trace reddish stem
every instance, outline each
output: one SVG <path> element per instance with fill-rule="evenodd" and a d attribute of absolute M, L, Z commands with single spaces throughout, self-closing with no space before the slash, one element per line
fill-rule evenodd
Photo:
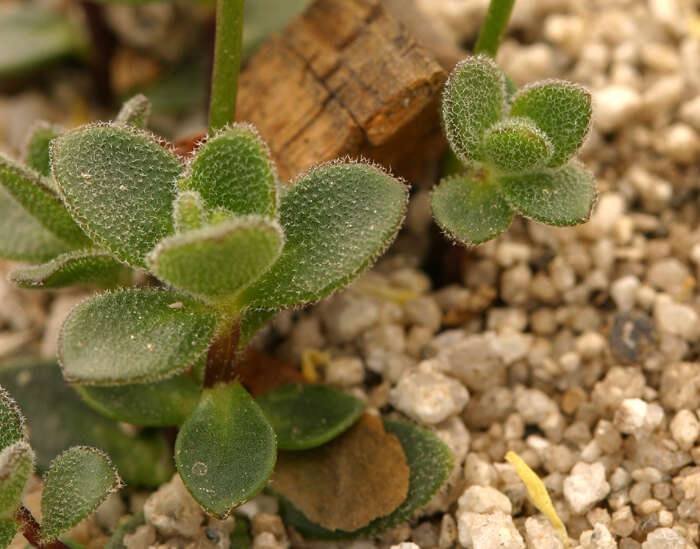
<path fill-rule="evenodd" d="M 70 549 L 67 545 L 57 539 L 49 542 L 42 542 L 41 537 L 41 530 L 40 526 L 29 509 L 22 505 L 15 513 L 15 518 L 19 524 L 20 529 L 28 542 L 37 549 Z"/>
<path fill-rule="evenodd" d="M 216 339 L 209 348 L 205 373 L 204 388 L 212 387 L 219 383 L 228 383 L 234 380 L 236 376 L 237 349 L 239 340 L 240 330 L 240 325 L 237 321 L 229 332 Z"/>

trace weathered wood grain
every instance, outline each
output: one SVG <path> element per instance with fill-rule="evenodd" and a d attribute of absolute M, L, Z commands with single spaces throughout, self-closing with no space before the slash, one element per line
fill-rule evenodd
<path fill-rule="evenodd" d="M 444 146 L 439 125 L 438 96 L 447 74 L 430 52 L 420 46 L 403 24 L 389 14 L 380 0 L 317 0 L 306 12 L 290 23 L 283 33 L 269 39 L 251 59 L 241 75 L 237 110 L 238 118 L 253 123 L 268 143 L 283 179 L 292 178 L 314 164 L 341 156 L 364 156 L 390 167 L 397 173 L 412 179 L 421 176 L 434 165 Z"/>

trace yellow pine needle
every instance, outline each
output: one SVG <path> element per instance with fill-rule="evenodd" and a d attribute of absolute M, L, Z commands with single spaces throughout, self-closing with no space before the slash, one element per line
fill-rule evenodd
<path fill-rule="evenodd" d="M 557 514 L 544 484 L 539 477 L 527 464 L 519 455 L 512 451 L 508 451 L 505 456 L 505 460 L 512 464 L 519 477 L 526 487 L 531 500 L 537 509 L 544 514 L 559 532 L 562 538 L 565 547 L 568 547 L 568 537 L 565 526 Z"/>

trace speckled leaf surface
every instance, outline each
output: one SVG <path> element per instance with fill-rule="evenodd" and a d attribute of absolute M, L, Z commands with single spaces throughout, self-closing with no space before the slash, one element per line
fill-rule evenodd
<path fill-rule="evenodd" d="M 50 466 L 45 478 L 41 502 L 42 519 L 41 534 L 43 540 L 53 540 L 91 514 L 108 495 L 121 487 L 121 479 L 107 455 L 97 449 L 83 446 L 71 448 L 54 459 Z"/>
<path fill-rule="evenodd" d="M 348 283 L 371 265 L 393 240 L 404 218 L 407 200 L 408 190 L 404 184 L 376 167 L 364 164 L 346 163 L 332 163 L 317 167 L 297 181 L 282 197 L 280 207 L 280 220 L 286 240 L 281 256 L 265 274 L 241 294 L 240 303 L 260 308 L 278 308 L 303 304 L 322 298 Z"/>
<path fill-rule="evenodd" d="M 100 448 L 109 453 L 127 483 L 137 486 L 157 486 L 168 480 L 174 472 L 169 445 L 160 434 L 146 430 L 137 434 L 124 431 L 116 422 L 92 410 L 62 378 L 58 364 L 48 362 L 0 367 L 0 383 L 15 395 L 27 419 L 27 424 L 32 434 L 32 445 L 37 457 L 37 468 L 45 471 L 54 457 L 63 451 L 75 445 L 88 445 Z"/>
<path fill-rule="evenodd" d="M 16 77 L 56 61 L 78 55 L 85 49 L 85 37 L 82 29 L 72 21 L 55 13 L 33 7 L 24 7 L 20 5 L 14 9 L 6 9 L 0 12 L 0 78 Z"/>
<path fill-rule="evenodd" d="M 0 451 L 8 446 L 24 439 L 24 418 L 19 408 L 16 403 L 4 388 L 0 385 Z"/>
<path fill-rule="evenodd" d="M 204 391 L 200 402 L 181 427 L 175 444 L 175 462 L 182 479 L 195 500 L 210 513 L 219 517 L 225 517 L 236 507 L 249 499 L 263 489 L 273 470 L 276 459 L 276 445 L 274 432 L 259 406 L 238 382 L 226 385 L 217 385 Z"/>
<path fill-rule="evenodd" d="M 134 129 L 113 125 L 88 125 L 66 133 L 53 141 L 51 151 L 53 174 L 64 196 L 64 200 L 71 214 L 97 244 L 112 251 L 117 257 L 134 265 L 145 267 L 145 255 L 163 238 L 173 231 L 172 210 L 176 192 L 175 183 L 181 172 L 181 167 L 177 158 L 161 144 L 156 142 L 147 134 Z"/>
<path fill-rule="evenodd" d="M 162 280 L 174 286 L 193 293 L 206 296 L 228 296 L 237 292 L 261 276 L 279 256 L 284 242 L 284 236 L 278 224 L 258 216 L 221 222 L 216 225 L 167 237 L 146 258 L 152 272 Z"/>
<path fill-rule="evenodd" d="M 11 518 L 0 518 L 0 547 L 3 548 L 8 547 L 17 533 L 17 524 L 15 520 Z"/>
<path fill-rule="evenodd" d="M 432 213 L 439 226 L 452 238 L 466 245 L 479 244 L 495 237 L 507 229 L 513 219 L 513 212 L 497 186 L 488 181 L 478 182 L 459 175 L 455 175 L 444 179 L 434 189 L 431 196 Z"/>
<path fill-rule="evenodd" d="M 8 277 L 10 281 L 23 288 L 58 288 L 78 284 L 84 284 L 100 287 L 111 287 L 128 280 L 128 267 L 114 258 L 110 253 L 98 250 L 90 249 L 69 252 L 58 256 L 44 264 L 20 267 L 11 271 Z"/>
<path fill-rule="evenodd" d="M 50 170 L 50 157 L 49 152 L 50 142 L 61 133 L 58 128 L 48 123 L 43 122 L 35 125 L 31 128 L 29 134 L 25 147 L 25 155 L 24 160 L 26 165 L 40 174 L 47 177 L 51 175 Z"/>
<path fill-rule="evenodd" d="M 0 239 L 0 257 L 13 260 L 39 262 L 46 261 L 68 250 L 72 247 L 48 230 L 24 209 L 5 189 L 0 186 L 0 234 L 9 235 L 13 237 Z"/>
<path fill-rule="evenodd" d="M 97 411 L 112 419 L 142 426 L 158 427 L 180 425 L 198 402 L 201 390 L 197 384 L 186 374 L 180 374 L 158 382 L 108 387 L 81 385 L 75 387 L 84 401 Z"/>
<path fill-rule="evenodd" d="M 361 416 L 365 408 L 363 401 L 332 387 L 314 384 L 295 383 L 276 387 L 256 400 L 273 427 L 277 437 L 277 445 L 280 450 L 303 450 L 319 446 L 336 437 L 353 425 Z"/>
<path fill-rule="evenodd" d="M 392 420 L 384 420 L 384 426 L 387 432 L 397 436 L 405 453 L 410 470 L 409 487 L 408 493 L 402 504 L 389 515 L 375 519 L 366 527 L 351 532 L 338 530 L 330 531 L 311 522 L 286 499 L 280 498 L 280 512 L 286 524 L 295 528 L 303 535 L 310 538 L 333 539 L 342 539 L 373 536 L 404 521 L 417 509 L 426 504 L 435 492 L 442 486 L 453 466 L 454 459 L 446 445 L 431 432 L 412 423 Z"/>
<path fill-rule="evenodd" d="M 544 166 L 552 154 L 553 148 L 546 135 L 531 121 L 525 118 L 508 118 L 495 124 L 486 131 L 484 138 L 484 155 L 489 164 L 502 173 L 522 173 Z"/>
<path fill-rule="evenodd" d="M 80 228 L 73 220 L 59 198 L 50 188 L 49 184 L 43 180 L 39 174 L 22 166 L 5 156 L 0 154 L 0 185 L 20 203 L 24 209 L 48 230 L 63 240 L 76 246 L 89 244 L 89 240 Z"/>
<path fill-rule="evenodd" d="M 592 111 L 591 93 L 583 87 L 566 81 L 547 80 L 524 87 L 516 96 L 511 109 L 511 116 L 529 117 L 549 138 L 553 145 L 553 153 L 547 164 L 550 168 L 560 166 L 570 159 L 581 145 L 589 129 Z"/>
<path fill-rule="evenodd" d="M 115 123 L 142 129 L 148 125 L 151 113 L 151 104 L 147 97 L 141 94 L 137 94 L 124 103 L 117 116 Z"/>
<path fill-rule="evenodd" d="M 175 228 L 177 232 L 182 232 L 195 230 L 201 228 L 207 219 L 207 213 L 205 210 L 203 201 L 200 194 L 195 191 L 183 191 L 179 192 L 174 203 L 174 212 L 173 212 Z"/>
<path fill-rule="evenodd" d="M 559 226 L 569 226 L 579 224 L 588 220 L 596 197 L 595 183 L 592 174 L 579 165 L 572 163 L 558 169 L 516 176 L 504 176 L 498 180 L 508 201 L 521 214 L 547 224 Z"/>
<path fill-rule="evenodd" d="M 22 440 L 5 447 L 0 453 L 0 517 L 8 519 L 21 503 L 27 483 L 34 471 L 34 454 L 28 442 Z"/>
<path fill-rule="evenodd" d="M 275 317 L 279 310 L 275 309 L 253 309 L 252 308 L 244 311 L 240 321 L 239 349 L 244 348 L 251 339 L 271 320 Z"/>
<path fill-rule="evenodd" d="M 464 163 L 483 160 L 482 140 L 485 131 L 503 117 L 506 107 L 506 86 L 505 75 L 492 59 L 484 55 L 476 55 L 468 58 L 459 63 L 451 73 L 445 86 L 442 99 L 442 119 L 448 141 L 454 151 Z"/>
<path fill-rule="evenodd" d="M 241 124 L 235 124 L 212 137 L 199 147 L 191 164 L 189 176 L 180 183 L 182 187 L 200 192 L 207 208 L 222 207 L 237 215 L 254 214 L 274 217 L 277 207 L 277 178 L 271 160 L 269 150 L 252 126 Z"/>
<path fill-rule="evenodd" d="M 63 325 L 59 341 L 59 357 L 65 378 L 72 382 L 101 385 L 118 385 L 164 379 L 183 371 L 194 363 L 197 358 L 206 351 L 213 336 L 216 322 L 215 314 L 200 303 L 184 295 L 165 290 L 151 289 L 135 289 L 110 292 L 91 298 L 74 308 Z"/>

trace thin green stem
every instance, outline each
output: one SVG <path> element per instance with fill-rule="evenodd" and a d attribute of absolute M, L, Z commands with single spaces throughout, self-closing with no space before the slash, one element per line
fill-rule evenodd
<path fill-rule="evenodd" d="M 242 37 L 244 14 L 244 0 L 217 0 L 216 27 L 209 116 L 209 135 L 227 125 L 234 122 L 235 116 L 238 81 L 242 51 Z"/>
<path fill-rule="evenodd" d="M 482 27 L 476 44 L 474 50 L 474 54 L 484 53 L 492 57 L 495 57 L 505 32 L 515 0 L 491 0 L 484 23 Z"/>

